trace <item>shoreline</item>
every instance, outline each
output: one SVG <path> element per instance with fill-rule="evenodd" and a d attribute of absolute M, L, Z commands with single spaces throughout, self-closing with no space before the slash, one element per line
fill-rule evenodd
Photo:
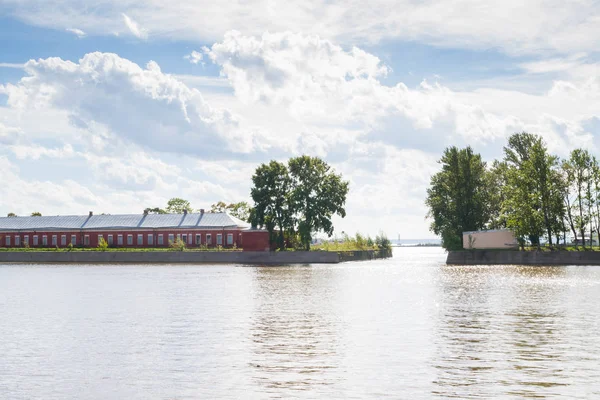
<path fill-rule="evenodd" d="M 368 250 L 366 251 L 351 251 L 337 252 L 315 251 L 267 252 L 237 251 L 201 252 L 173 251 L 155 252 L 141 251 L 113 252 L 91 251 L 57 252 L 52 251 L 0 252 L 0 263 L 25 263 L 52 264 L 61 263 L 65 264 L 104 263 L 108 264 L 121 263 L 181 264 L 245 264 L 268 265 L 317 264 L 336 264 L 341 262 L 370 260 L 391 257 L 391 251 L 388 253 Z"/>
<path fill-rule="evenodd" d="M 583 266 L 592 265 L 600 265 L 600 251 L 539 251 L 505 250 L 507 249 L 495 250 L 491 249 L 489 250 L 470 250 L 448 251 L 446 265 L 550 265 L 564 266 L 569 265 Z"/>

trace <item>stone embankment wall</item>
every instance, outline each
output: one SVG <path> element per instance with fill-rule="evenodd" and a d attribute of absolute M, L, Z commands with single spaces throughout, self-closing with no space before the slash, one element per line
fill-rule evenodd
<path fill-rule="evenodd" d="M 600 252 L 582 251 L 529 251 L 507 250 L 467 250 L 465 251 L 449 251 L 446 263 L 457 265 L 600 265 Z"/>
<path fill-rule="evenodd" d="M 27 252 L 0 252 L 0 262 L 5 263 L 77 263 L 81 264 L 90 263 L 182 263 L 190 264 L 203 263 L 252 264 L 269 264 L 273 265 L 294 264 L 335 263 L 340 261 L 338 254 L 334 252 L 255 252 L 250 251 L 240 252 L 184 252 L 175 251 L 155 252 L 102 252 L 98 251 L 80 252 L 67 252 L 63 251 L 53 252 L 39 252 L 29 251 Z"/>
<path fill-rule="evenodd" d="M 392 249 L 387 250 L 381 250 L 377 251 L 371 250 L 353 251 L 349 251 L 339 252 L 339 262 L 354 261 L 363 261 L 368 260 L 388 258 L 392 257 Z"/>

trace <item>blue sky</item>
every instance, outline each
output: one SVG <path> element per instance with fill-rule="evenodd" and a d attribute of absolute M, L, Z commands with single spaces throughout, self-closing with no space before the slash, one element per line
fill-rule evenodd
<path fill-rule="evenodd" d="M 141 212 L 145 207 L 163 206 L 170 197 L 185 197 L 197 208 L 208 208 L 213 202 L 249 200 L 250 177 L 258 163 L 304 154 L 322 156 L 351 182 L 346 219 L 335 219 L 336 231 L 375 233 L 382 230 L 392 237 L 430 237 L 423 200 L 428 183 L 443 147 L 471 145 L 488 160 L 499 157 L 507 136 L 522 129 L 542 135 L 552 151 L 563 157 L 574 147 L 586 147 L 595 152 L 600 132 L 600 87 L 597 45 L 599 9 L 593 1 L 570 3 L 485 2 L 464 0 L 421 2 L 378 0 L 371 2 L 307 0 L 208 3 L 203 1 L 182 0 L 174 5 L 162 1 L 0 0 L 0 166 L 5 186 L 19 189 L 1 192 L 0 214 L 11 212 L 24 215 L 36 210 L 48 215 L 96 212 Z"/>

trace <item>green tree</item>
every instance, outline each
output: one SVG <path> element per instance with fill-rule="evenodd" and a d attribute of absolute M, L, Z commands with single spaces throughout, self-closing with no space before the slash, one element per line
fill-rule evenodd
<path fill-rule="evenodd" d="M 32 218 L 34 216 L 41 216 L 43 215 L 39 212 L 32 212 L 31 214 Z"/>
<path fill-rule="evenodd" d="M 232 203 L 227 206 L 227 212 L 231 215 L 243 221 L 250 222 L 251 206 L 246 202 L 239 202 L 237 203 Z"/>
<path fill-rule="evenodd" d="M 313 233 L 322 231 L 330 237 L 333 233 L 333 224 L 331 220 L 332 216 L 336 214 L 343 218 L 346 214 L 344 207 L 349 188 L 349 182 L 342 179 L 341 175 L 335 174 L 327 163 L 320 158 L 303 155 L 289 160 L 288 165 L 292 183 L 291 201 L 293 210 L 298 222 L 297 231 L 306 250 L 310 250 Z"/>
<path fill-rule="evenodd" d="M 485 190 L 487 190 L 489 220 L 487 228 L 492 229 L 499 229 L 506 228 L 507 220 L 504 208 L 507 198 L 507 190 L 508 168 L 507 163 L 494 160 L 491 169 L 484 175 L 485 183 Z"/>
<path fill-rule="evenodd" d="M 167 214 L 167 211 L 158 207 L 151 208 L 149 207 L 145 209 L 144 212 L 148 214 Z"/>
<path fill-rule="evenodd" d="M 512 135 L 508 141 L 508 146 L 504 148 L 505 154 L 505 161 L 508 167 L 507 180 L 507 197 L 505 209 L 507 210 L 507 226 L 515 231 L 517 237 L 529 237 L 532 244 L 540 246 L 539 238 L 545 234 L 551 247 L 553 234 L 559 229 L 563 229 L 561 223 L 565 215 L 563 204 L 564 194 L 564 185 L 560 184 L 561 177 L 557 168 L 559 164 L 557 157 L 549 154 L 545 144 L 540 136 L 523 132 Z"/>
<path fill-rule="evenodd" d="M 592 157 L 587 150 L 580 149 L 576 149 L 571 152 L 569 159 L 563 162 L 563 169 L 568 177 L 570 189 L 573 193 L 574 199 L 568 206 L 569 210 L 567 212 L 571 219 L 572 230 L 577 241 L 577 233 L 580 234 L 585 248 L 585 231 L 587 226 L 590 222 L 589 204 L 591 180 L 593 175 L 593 168 Z"/>
<path fill-rule="evenodd" d="M 427 191 L 426 205 L 430 208 L 427 217 L 433 220 L 429 229 L 442 238 L 442 245 L 449 250 L 463 249 L 462 233 L 466 231 L 473 231 L 483 229 L 490 219 L 490 212 L 489 201 L 490 191 L 486 185 L 488 180 L 487 176 L 486 165 L 479 154 L 475 154 L 470 146 L 461 150 L 454 146 L 445 149 L 444 153 L 439 161 L 442 166 L 442 170 L 432 176 L 430 187 Z"/>
<path fill-rule="evenodd" d="M 17 215 L 15 213 L 11 212 L 10 211 L 7 215 L 7 217 L 17 217 Z"/>
<path fill-rule="evenodd" d="M 272 161 L 268 164 L 261 164 L 256 170 L 252 177 L 253 187 L 251 190 L 251 196 L 255 204 L 254 209 L 254 217 L 253 224 L 260 226 L 265 226 L 273 237 L 275 229 L 278 229 L 277 243 L 280 250 L 285 250 L 284 231 L 292 226 L 292 211 L 290 207 L 289 195 L 292 182 L 287 167 L 283 164 L 276 161 Z"/>
<path fill-rule="evenodd" d="M 190 202 L 186 200 L 179 198 L 172 198 L 168 201 L 166 209 L 167 213 L 171 213 L 180 214 L 184 213 L 187 210 L 191 210 Z"/>
<path fill-rule="evenodd" d="M 222 201 L 219 201 L 218 203 L 212 204 L 210 212 L 213 213 L 221 213 L 226 211 L 228 206 L 227 205 L 227 204 Z"/>
<path fill-rule="evenodd" d="M 226 204 L 225 202 L 221 201 L 211 205 L 210 213 L 219 213 L 226 212 L 233 216 L 242 220 L 250 222 L 250 217 L 251 209 L 250 205 L 246 202 L 242 202 Z"/>

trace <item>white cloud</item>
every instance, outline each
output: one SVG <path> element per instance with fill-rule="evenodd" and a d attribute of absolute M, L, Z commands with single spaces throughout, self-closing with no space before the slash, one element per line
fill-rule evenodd
<path fill-rule="evenodd" d="M 4 124 L 0 123 L 0 145 L 8 145 L 17 143 L 19 139 L 22 134 L 21 130 L 19 128 L 9 127 L 5 126 Z"/>
<path fill-rule="evenodd" d="M 147 30 L 143 28 L 135 21 L 127 15 L 124 13 L 122 13 L 123 20 L 126 26 L 130 32 L 131 34 L 140 39 L 146 39 L 148 38 L 148 34 Z"/>
<path fill-rule="evenodd" d="M 202 53 L 199 52 L 194 50 L 189 54 L 183 57 L 188 60 L 189 60 L 190 63 L 197 64 L 202 62 L 203 57 Z"/>
<path fill-rule="evenodd" d="M 259 138 L 260 132 L 256 130 L 244 130 L 238 118 L 225 109 L 215 109 L 208 104 L 198 90 L 190 88 L 172 76 L 163 73 L 155 62 L 149 62 L 145 70 L 130 61 L 109 53 L 91 53 L 86 55 L 77 63 L 56 58 L 50 58 L 27 62 L 25 69 L 28 75 L 17 83 L 0 86 L 0 92 L 8 95 L 7 104 L 19 114 L 34 110 L 60 109 L 70 114 L 70 120 L 82 126 L 103 124 L 112 132 L 138 144 L 165 151 L 212 154 L 228 149 L 241 152 L 249 152 L 266 145 Z"/>
<path fill-rule="evenodd" d="M 7 68 L 20 69 L 24 68 L 24 64 L 16 63 L 7 63 L 3 62 L 1 63 L 0 64 L 0 68 Z"/>
<path fill-rule="evenodd" d="M 68 28 L 65 30 L 76 35 L 77 37 L 82 38 L 86 36 L 86 33 L 83 31 L 79 29 L 75 28 Z"/>
<path fill-rule="evenodd" d="M 375 42 L 392 39 L 418 41 L 438 46 L 480 48 L 498 48 L 509 53 L 535 53 L 548 52 L 569 53 L 585 51 L 595 52 L 596 40 L 600 33 L 600 10 L 593 0 L 570 1 L 532 1 L 510 0 L 499 2 L 472 0 L 431 1 L 417 2 L 410 0 L 373 0 L 368 2 L 356 0 L 290 0 L 280 4 L 267 0 L 261 0 L 250 3 L 241 1 L 219 2 L 204 0 L 182 0 L 175 2 L 159 0 L 147 0 L 143 2 L 131 2 L 119 0 L 100 0 L 98 7 L 82 7 L 80 0 L 3 0 L 10 13 L 30 23 L 64 29 L 75 25 L 85 27 L 88 32 L 111 35 L 115 32 L 130 32 L 141 39 L 146 36 L 141 26 L 151 26 L 155 36 L 198 41 L 202 43 L 220 39 L 226 31 L 236 29 L 250 35 L 288 30 L 310 34 L 315 34 L 344 43 Z M 121 14 L 126 26 L 114 17 Z"/>

